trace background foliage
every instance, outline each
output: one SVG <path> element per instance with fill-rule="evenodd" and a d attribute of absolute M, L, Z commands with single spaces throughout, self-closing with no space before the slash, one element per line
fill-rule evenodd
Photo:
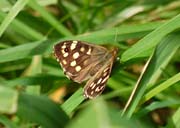
<path fill-rule="evenodd" d="M 139 127 L 166 127 L 171 128 L 176 127 L 180 127 L 180 67 L 180 5 L 180 1 L 170 0 L 108 0 L 104 1 L 96 0 L 81 0 L 77 1 L 69 0 L 1 0 L 0 3 L 0 127 L 15 128 L 33 128 L 37 127 L 54 128 L 66 127 L 75 128 L 87 128 L 114 127 L 118 128 L 123 127 L 128 128 L 136 126 Z M 81 40 L 100 45 L 103 44 L 114 45 L 120 49 L 118 57 L 121 58 L 114 65 L 111 77 L 108 82 L 106 89 L 101 96 L 93 100 L 84 100 L 82 88 L 84 84 L 79 85 L 67 79 L 55 59 L 52 53 L 53 45 L 63 40 Z"/>

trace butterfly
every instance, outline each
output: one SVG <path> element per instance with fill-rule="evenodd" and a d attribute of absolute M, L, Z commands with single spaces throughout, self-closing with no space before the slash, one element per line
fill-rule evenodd
<path fill-rule="evenodd" d="M 87 81 L 85 86 L 84 87 L 84 97 L 92 99 L 98 96 L 102 93 L 109 78 L 112 68 L 114 62 L 116 58 L 118 50 L 117 48 L 113 48 L 112 50 L 108 50 L 108 49 L 102 46 L 97 45 L 88 43 L 83 41 L 69 40 L 58 43 L 54 47 L 54 54 L 57 60 L 60 64 L 64 72 L 64 73 L 67 77 L 75 82 L 80 83 Z"/>

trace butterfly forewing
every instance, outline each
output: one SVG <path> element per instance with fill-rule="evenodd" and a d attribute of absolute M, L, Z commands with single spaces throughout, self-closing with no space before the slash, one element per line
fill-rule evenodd
<path fill-rule="evenodd" d="M 87 42 L 77 41 L 73 41 L 69 41 L 60 42 L 54 46 L 54 53 L 58 62 L 59 62 L 66 76 L 76 82 L 81 83 L 84 81 L 88 80 L 84 88 L 84 96 L 91 99 L 101 94 L 105 87 L 105 85 L 109 77 L 111 70 L 116 54 L 116 50 L 114 50 L 115 52 L 111 52 L 105 48 L 101 46 L 85 43 Z"/>
<path fill-rule="evenodd" d="M 60 64 L 63 70 L 67 77 L 75 81 L 76 82 L 81 83 L 86 80 L 90 78 L 92 76 L 88 73 L 92 66 L 98 62 L 98 60 L 108 51 L 103 47 L 94 47 L 94 45 L 90 45 L 84 42 L 78 41 L 65 41 L 60 43 L 59 43 L 54 46 L 54 52 L 57 60 Z"/>

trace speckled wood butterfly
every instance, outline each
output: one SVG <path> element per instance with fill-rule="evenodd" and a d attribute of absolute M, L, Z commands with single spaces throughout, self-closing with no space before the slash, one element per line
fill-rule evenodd
<path fill-rule="evenodd" d="M 111 50 L 106 49 L 105 47 L 87 43 L 87 42 L 80 41 L 76 41 L 68 40 L 69 41 L 64 41 L 59 43 L 54 46 L 54 53 L 57 60 L 60 64 L 66 76 L 70 79 L 78 83 L 83 83 L 81 82 L 87 81 L 87 82 L 84 88 L 84 96 L 87 98 L 93 99 L 102 93 L 104 89 L 111 72 L 112 66 L 117 55 L 117 48 L 115 48 Z"/>

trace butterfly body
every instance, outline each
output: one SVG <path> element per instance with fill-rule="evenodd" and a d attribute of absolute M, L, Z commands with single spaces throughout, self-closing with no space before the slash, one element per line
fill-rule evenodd
<path fill-rule="evenodd" d="M 57 60 L 60 64 L 66 76 L 70 79 L 78 83 L 83 83 L 81 82 L 87 81 L 87 82 L 84 88 L 84 96 L 91 99 L 96 97 L 101 94 L 104 89 L 108 79 L 111 72 L 112 66 L 117 54 L 117 49 L 110 51 L 104 47 L 80 41 L 74 41 L 70 40 L 68 41 L 60 42 L 54 46 L 54 53 Z"/>

